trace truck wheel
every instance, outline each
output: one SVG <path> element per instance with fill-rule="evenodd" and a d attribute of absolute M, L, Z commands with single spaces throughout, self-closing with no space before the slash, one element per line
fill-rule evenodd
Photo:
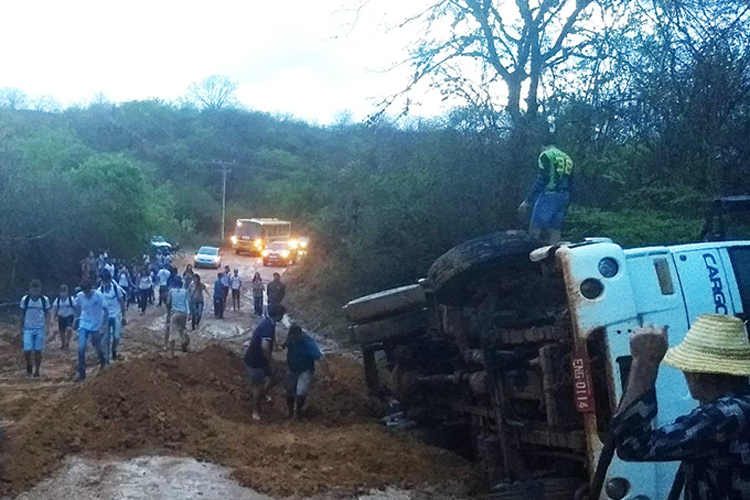
<path fill-rule="evenodd" d="M 531 251 L 543 245 L 543 243 L 531 237 L 524 231 L 508 231 L 490 234 L 471 240 L 453 248 L 437 259 L 430 268 L 428 278 L 436 297 L 441 303 L 458 306 L 465 305 L 470 298 L 468 287 L 470 283 L 495 275 L 500 271 L 513 268 L 530 268 L 534 266 L 528 257 Z"/>
<path fill-rule="evenodd" d="M 426 301 L 424 289 L 419 285 L 409 285 L 406 286 L 384 291 L 374 294 L 361 297 L 348 303 L 344 308 L 348 318 L 354 322 L 363 322 L 390 315 L 402 311 L 425 305 Z"/>
<path fill-rule="evenodd" d="M 376 321 L 358 324 L 354 325 L 352 328 L 355 340 L 359 343 L 364 344 L 379 342 L 386 340 L 417 334 L 424 331 L 428 327 L 427 314 L 425 310 L 415 311 Z"/>

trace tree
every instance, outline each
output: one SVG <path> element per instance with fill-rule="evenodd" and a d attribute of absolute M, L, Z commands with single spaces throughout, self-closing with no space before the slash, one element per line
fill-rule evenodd
<path fill-rule="evenodd" d="M 594 31 L 582 28 L 582 23 L 593 15 L 594 0 L 516 0 L 512 8 L 509 3 L 496 0 L 440 0 L 421 13 L 406 20 L 401 27 L 422 23 L 423 33 L 418 43 L 410 51 L 409 62 L 415 71 L 405 91 L 407 93 L 417 84 L 427 79 L 446 96 L 453 95 L 463 97 L 472 106 L 491 108 L 503 107 L 508 113 L 510 130 L 519 128 L 525 115 L 534 122 L 540 109 L 539 94 L 544 76 L 552 69 L 565 63 L 574 56 L 584 56 L 595 35 Z M 499 82 L 505 89 L 497 88 Z M 385 104 L 393 103 L 391 98 Z"/>
<path fill-rule="evenodd" d="M 187 96 L 188 101 L 192 102 L 204 109 L 211 110 L 217 110 L 226 106 L 236 104 L 235 92 L 238 86 L 235 82 L 231 81 L 228 77 L 216 75 L 212 75 L 199 82 L 194 82 L 189 88 Z"/>
<path fill-rule="evenodd" d="M 6 87 L 4 88 L 0 88 L 0 107 L 10 108 L 14 110 L 21 109 L 25 109 L 28 103 L 28 95 L 19 89 L 10 87 Z"/>

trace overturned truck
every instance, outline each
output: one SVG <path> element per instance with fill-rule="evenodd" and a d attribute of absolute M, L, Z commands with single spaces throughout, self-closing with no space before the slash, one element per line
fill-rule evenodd
<path fill-rule="evenodd" d="M 522 499 L 537 498 L 553 499 L 590 498 L 647 500 L 666 497 L 672 485 L 676 464 L 626 463 L 615 457 L 607 433 L 630 369 L 629 334 L 644 322 L 670 325 L 670 345 L 680 342 L 692 321 L 703 313 L 741 314 L 750 304 L 750 242 L 719 242 L 626 250 L 606 239 L 592 239 L 581 243 L 557 247 L 543 247 L 524 232 L 502 232 L 478 238 L 448 251 L 431 266 L 427 279 L 411 285 L 354 300 L 345 306 L 354 339 L 362 348 L 368 390 L 375 402 L 398 402 L 400 411 L 428 438 L 476 460 L 492 483 L 494 498 Z M 690 411 L 694 406 L 681 373 L 662 369 L 657 382 L 660 425 Z"/>

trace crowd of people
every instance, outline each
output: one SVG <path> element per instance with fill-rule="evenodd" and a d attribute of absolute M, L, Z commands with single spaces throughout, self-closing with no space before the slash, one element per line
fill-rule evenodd
<path fill-rule="evenodd" d="M 42 293 L 40 280 L 32 280 L 28 293 L 21 300 L 21 314 L 20 325 L 27 376 L 39 378 L 43 352 L 52 323 L 56 321 L 61 350 L 67 350 L 76 332 L 78 337 L 78 360 L 77 381 L 86 379 L 86 351 L 89 343 L 94 347 L 101 368 L 120 358 L 119 349 L 130 306 L 136 305 L 141 315 L 145 314 L 149 306 L 164 307 L 167 313 L 163 347 L 174 357 L 178 338 L 180 350 L 187 353 L 190 343 L 188 324 L 192 332 L 200 327 L 208 288 L 189 264 L 180 275 L 168 253 L 157 253 L 155 260 L 145 254 L 141 263 L 112 259 L 106 250 L 96 258 L 93 251 L 81 261 L 81 284 L 71 293 L 67 285 L 60 285 L 58 296 L 52 301 Z M 276 337 L 276 325 L 287 311 L 282 304 L 287 289 L 279 273 L 273 273 L 273 280 L 266 284 L 257 271 L 252 278 L 249 286 L 253 299 L 253 313 L 261 318 L 251 337 L 244 357 L 253 393 L 253 419 L 259 421 L 263 403 L 268 402 L 268 391 L 282 380 L 273 369 L 272 355 Z M 330 372 L 315 341 L 297 325 L 291 325 L 286 341 L 281 347 L 287 350 L 286 398 L 290 417 L 300 417 L 313 379 L 316 363 L 322 367 L 325 375 L 330 379 Z M 238 270 L 225 266 L 224 270 L 217 273 L 212 292 L 214 317 L 222 319 L 227 308 L 240 313 L 244 284 Z"/>

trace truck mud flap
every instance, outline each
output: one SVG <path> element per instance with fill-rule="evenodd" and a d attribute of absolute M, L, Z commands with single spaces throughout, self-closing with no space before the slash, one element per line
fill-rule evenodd
<path fill-rule="evenodd" d="M 426 295 L 423 287 L 417 284 L 414 284 L 384 291 L 359 298 L 348 303 L 344 308 L 349 320 L 356 323 L 369 321 L 389 316 L 399 312 L 426 305 Z"/>
<path fill-rule="evenodd" d="M 351 327 L 355 341 L 361 344 L 367 344 L 419 334 L 425 331 L 428 326 L 428 318 L 427 311 L 423 309 L 416 311 L 410 312 L 388 318 L 370 322 L 357 324 Z"/>

